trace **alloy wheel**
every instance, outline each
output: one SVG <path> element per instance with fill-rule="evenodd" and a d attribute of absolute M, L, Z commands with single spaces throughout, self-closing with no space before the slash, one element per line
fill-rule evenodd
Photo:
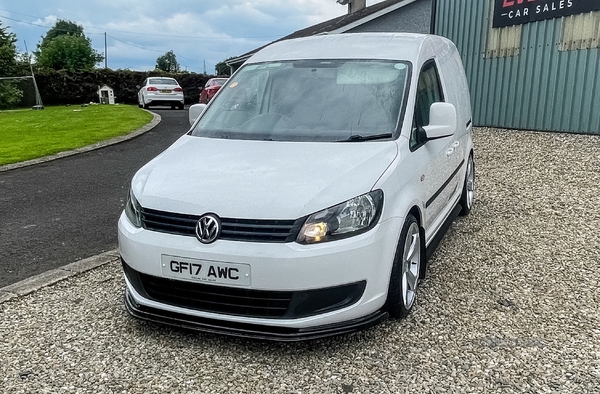
<path fill-rule="evenodd" d="M 474 184 L 475 180 L 474 169 L 474 164 L 472 156 L 470 156 L 468 162 L 466 184 L 466 202 L 469 209 L 473 206 L 474 196 Z"/>
<path fill-rule="evenodd" d="M 416 222 L 413 222 L 409 227 L 405 241 L 402 265 L 401 285 L 404 308 L 408 311 L 412 306 L 416 297 L 416 291 L 418 283 L 421 258 L 421 246 L 419 228 Z"/>

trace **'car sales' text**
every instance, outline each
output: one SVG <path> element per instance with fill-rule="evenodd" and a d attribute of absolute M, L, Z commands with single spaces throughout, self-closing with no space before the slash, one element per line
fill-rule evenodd
<path fill-rule="evenodd" d="M 555 1 L 541 5 L 537 5 L 533 11 L 536 14 L 542 14 L 547 12 L 565 9 L 573 6 L 573 0 L 561 0 L 559 1 Z M 531 10 L 528 5 L 523 7 L 515 10 L 509 11 L 501 16 L 507 16 L 511 19 L 530 15 Z M 503 7 L 512 7 L 516 4 L 529 3 L 535 2 L 540 0 L 504 0 Z"/>

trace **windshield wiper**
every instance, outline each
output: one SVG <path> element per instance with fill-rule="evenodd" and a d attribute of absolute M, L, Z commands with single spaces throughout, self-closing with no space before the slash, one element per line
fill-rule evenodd
<path fill-rule="evenodd" d="M 374 140 L 381 139 L 391 138 L 393 135 L 392 133 L 382 133 L 384 134 L 366 135 L 368 136 L 357 135 L 353 135 L 346 139 L 337 141 L 338 142 L 358 142 Z"/>

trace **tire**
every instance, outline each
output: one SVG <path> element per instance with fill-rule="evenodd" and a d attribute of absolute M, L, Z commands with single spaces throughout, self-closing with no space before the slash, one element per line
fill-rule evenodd
<path fill-rule="evenodd" d="M 404 224 L 402 229 L 393 264 L 388 291 L 387 308 L 389 315 L 393 318 L 400 318 L 408 315 L 414 304 L 416 299 L 416 293 L 421 272 L 423 268 L 423 260 L 425 257 L 419 224 L 416 218 L 411 214 L 409 214 Z"/>
<path fill-rule="evenodd" d="M 144 110 L 145 109 L 149 109 L 149 105 L 145 103 L 143 105 Z"/>
<path fill-rule="evenodd" d="M 471 153 L 468 160 L 467 165 L 467 169 L 461 195 L 459 202 L 462 208 L 459 214 L 461 216 L 467 216 L 470 212 L 473 206 L 474 200 L 475 165 L 474 164 L 473 153 Z"/>

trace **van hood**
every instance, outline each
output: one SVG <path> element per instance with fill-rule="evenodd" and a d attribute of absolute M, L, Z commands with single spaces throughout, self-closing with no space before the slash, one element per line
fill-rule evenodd
<path fill-rule="evenodd" d="M 198 215 L 211 212 L 223 217 L 253 219 L 296 219 L 342 202 L 368 192 L 396 157 L 398 150 L 395 142 L 389 141 L 331 143 L 255 141 L 202 138 L 185 135 L 164 152 L 138 171 L 132 182 L 133 193 L 143 207 L 165 211 Z"/>

